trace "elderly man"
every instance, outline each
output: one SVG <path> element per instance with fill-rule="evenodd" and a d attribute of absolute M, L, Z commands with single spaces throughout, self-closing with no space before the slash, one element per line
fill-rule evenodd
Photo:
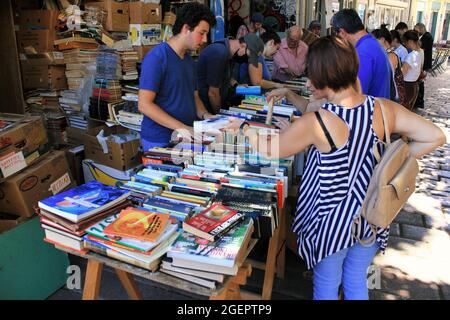
<path fill-rule="evenodd" d="M 274 68 L 272 74 L 272 78 L 281 81 L 291 80 L 301 76 L 305 70 L 305 65 L 308 47 L 301 39 L 303 35 L 302 29 L 296 25 L 286 31 L 286 38 L 282 39 L 280 48 L 278 52 L 274 57 Z"/>
<path fill-rule="evenodd" d="M 422 23 L 417 23 L 413 29 L 418 32 L 421 46 L 424 52 L 424 59 L 423 70 L 428 71 L 432 68 L 432 51 L 434 39 L 430 32 L 427 32 L 425 25 Z M 419 91 L 418 96 L 416 100 L 415 107 L 418 108 L 424 108 L 424 79 L 420 79 L 419 84 Z"/>

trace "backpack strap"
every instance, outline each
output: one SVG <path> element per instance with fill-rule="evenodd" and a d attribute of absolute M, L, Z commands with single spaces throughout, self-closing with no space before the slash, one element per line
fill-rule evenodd
<path fill-rule="evenodd" d="M 382 99 L 374 98 L 375 101 L 379 103 L 381 112 L 382 114 L 383 123 L 385 135 L 385 139 L 387 144 L 390 144 L 391 142 L 389 130 L 389 124 L 387 116 L 385 110 L 384 112 L 385 107 L 382 101 Z M 374 144 L 373 148 L 373 152 L 375 159 L 379 162 L 381 158 L 381 156 L 378 150 L 377 145 L 379 144 Z"/>

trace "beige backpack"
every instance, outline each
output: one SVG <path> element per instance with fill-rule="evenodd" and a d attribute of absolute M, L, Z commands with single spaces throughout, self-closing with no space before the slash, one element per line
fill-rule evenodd
<path fill-rule="evenodd" d="M 375 157 L 378 162 L 374 169 L 360 213 L 355 219 L 355 223 L 359 223 L 359 215 L 365 218 L 372 226 L 373 234 L 372 238 L 364 241 L 360 240 L 361 243 L 366 245 L 375 241 L 376 227 L 385 228 L 390 225 L 404 204 L 415 190 L 415 183 L 419 170 L 417 160 L 410 155 L 408 144 L 401 139 L 399 139 L 391 143 L 390 137 L 388 120 L 383 109 L 385 108 L 381 100 L 375 99 L 380 105 L 384 124 L 386 141 L 386 149 L 381 157 L 378 151 L 376 143 L 373 148 Z"/>

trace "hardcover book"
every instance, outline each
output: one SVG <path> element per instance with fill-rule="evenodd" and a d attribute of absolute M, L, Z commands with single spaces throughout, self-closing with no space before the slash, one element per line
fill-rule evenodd
<path fill-rule="evenodd" d="M 210 241 L 215 241 L 225 233 L 238 222 L 244 218 L 244 214 L 238 212 L 219 203 L 215 203 L 210 207 L 196 215 L 188 219 L 183 222 L 183 230 Z"/>
<path fill-rule="evenodd" d="M 125 200 L 130 193 L 131 192 L 115 187 L 105 185 L 97 181 L 92 181 L 43 200 L 39 201 L 38 206 L 42 209 L 67 219 L 73 222 L 78 222 L 101 212 Z"/>

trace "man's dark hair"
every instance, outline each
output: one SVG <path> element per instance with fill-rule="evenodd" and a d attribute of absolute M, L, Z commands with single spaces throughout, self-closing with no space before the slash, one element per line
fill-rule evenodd
<path fill-rule="evenodd" d="M 184 5 L 177 11 L 176 20 L 172 30 L 174 36 L 180 33 L 183 26 L 186 24 L 188 25 L 191 31 L 202 21 L 207 22 L 212 29 L 216 24 L 216 20 L 214 16 L 208 7 L 202 4 L 196 2 L 192 2 Z"/>
<path fill-rule="evenodd" d="M 281 43 L 281 40 L 278 34 L 274 31 L 270 29 L 269 29 L 260 36 L 261 39 L 264 43 L 265 45 L 268 41 L 273 40 L 274 40 L 274 44 L 278 44 Z"/>
<path fill-rule="evenodd" d="M 357 80 L 359 61 L 355 48 L 351 44 L 336 37 L 324 37 L 318 39 L 311 44 L 308 51 L 307 60 L 307 67 L 310 81 L 316 89 L 323 89 L 327 87 L 335 91 L 339 91 L 355 84 Z"/>
<path fill-rule="evenodd" d="M 331 23 L 333 28 L 337 31 L 340 29 L 344 29 L 347 33 L 351 34 L 355 34 L 357 32 L 365 29 L 360 17 L 357 12 L 353 9 L 342 9 L 335 14 L 332 18 Z"/>
<path fill-rule="evenodd" d="M 395 30 L 399 31 L 397 30 L 400 30 L 408 29 L 408 27 L 406 23 L 404 22 L 400 22 L 396 25 Z"/>
<path fill-rule="evenodd" d="M 405 44 L 408 41 L 419 42 L 419 35 L 416 31 L 412 30 L 409 30 L 405 32 L 402 39 Z"/>
<path fill-rule="evenodd" d="M 390 45 L 392 42 L 392 37 L 390 32 L 385 28 L 382 28 L 378 29 L 374 29 L 376 30 L 372 31 L 372 35 L 377 39 L 384 38 Z"/>
<path fill-rule="evenodd" d="M 391 33 L 392 41 L 395 40 L 396 40 L 400 43 L 402 42 L 401 40 L 401 36 L 399 32 L 396 30 L 391 30 L 390 33 Z"/>

